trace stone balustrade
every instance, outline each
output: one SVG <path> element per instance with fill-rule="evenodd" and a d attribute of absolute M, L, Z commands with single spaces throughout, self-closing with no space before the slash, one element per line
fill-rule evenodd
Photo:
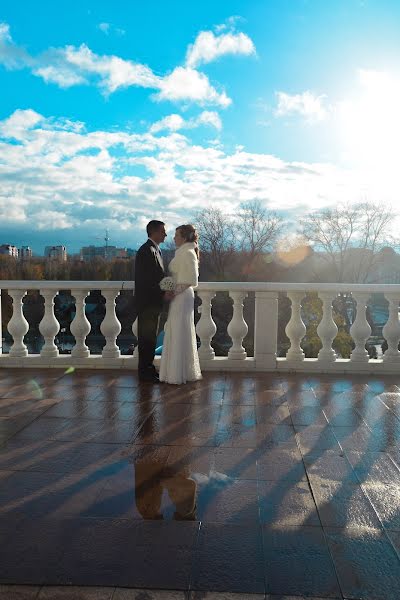
<path fill-rule="evenodd" d="M 200 340 L 199 355 L 203 370 L 337 372 L 397 373 L 400 366 L 400 353 L 398 349 L 400 337 L 399 307 L 400 285 L 324 284 L 213 282 L 200 282 L 197 292 L 201 302 L 200 317 L 196 329 Z M 134 282 L 20 281 L 4 281 L 0 283 L 3 294 L 6 290 L 12 300 L 13 312 L 8 324 L 8 331 L 14 340 L 9 353 L 0 353 L 0 368 L 15 367 L 49 367 L 124 368 L 133 369 L 137 367 L 137 350 L 132 356 L 121 355 L 116 340 L 122 328 L 116 314 L 116 300 L 122 290 L 134 291 Z M 338 331 L 332 315 L 332 301 L 342 292 L 351 293 L 356 303 L 356 316 L 349 330 L 355 345 L 349 359 L 338 358 L 331 345 Z M 389 315 L 382 332 L 389 346 L 382 359 L 370 359 L 365 346 L 372 331 L 365 315 L 367 303 L 373 293 L 383 293 L 388 303 Z M 69 329 L 75 338 L 75 344 L 70 355 L 60 355 L 55 340 L 61 326 L 54 315 L 54 299 L 60 290 L 69 290 L 77 306 Z M 301 344 L 307 330 L 302 317 L 302 302 L 309 292 L 317 293 L 322 303 L 322 318 L 316 330 L 322 346 L 316 358 L 306 358 Z M 44 315 L 38 327 L 45 341 L 40 354 L 29 354 L 24 339 L 30 327 L 24 315 L 23 299 L 28 290 L 38 290 L 44 300 Z M 105 315 L 100 327 L 106 342 L 101 354 L 91 354 L 85 340 L 92 329 L 85 313 L 85 300 L 91 290 L 100 290 L 105 302 Z M 228 294 L 232 301 L 232 315 L 226 329 L 232 343 L 227 356 L 216 356 L 211 343 L 218 329 L 213 319 L 213 301 L 219 293 Z M 290 345 L 285 358 L 277 357 L 278 307 L 278 295 L 283 293 L 287 295 L 291 303 L 291 315 L 285 329 Z M 244 305 L 245 301 L 254 302 L 254 356 L 248 356 L 243 345 L 249 326 L 244 317 Z M 137 323 L 133 322 L 132 333 L 137 334 Z"/>

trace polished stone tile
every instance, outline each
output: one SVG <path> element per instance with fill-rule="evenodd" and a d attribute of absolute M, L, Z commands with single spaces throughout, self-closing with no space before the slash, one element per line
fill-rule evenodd
<path fill-rule="evenodd" d="M 381 524 L 376 513 L 369 500 L 363 492 L 359 485 L 329 481 L 325 481 L 321 483 L 315 483 L 312 479 L 311 484 L 314 497 L 317 504 L 319 514 L 323 527 L 352 527 L 356 528 L 367 527 L 380 528 Z"/>
<path fill-rule="evenodd" d="M 56 581 L 65 541 L 70 534 L 70 523 L 65 521 L 61 522 L 53 519 L 33 519 L 28 518 L 20 520 L 13 532 L 13 536 L 8 536 L 6 545 L 0 544 L 0 579 L 2 583 L 39 584 Z"/>
<path fill-rule="evenodd" d="M 296 436 L 302 453 L 303 455 L 313 453 L 311 454 L 321 453 L 326 450 L 333 450 L 337 452 L 341 449 L 331 427 L 329 425 L 325 426 L 316 426 L 312 425 L 308 426 L 299 425 L 295 425 Z"/>
<path fill-rule="evenodd" d="M 250 480 L 237 480 L 226 477 L 219 477 L 215 474 L 212 474 L 208 482 L 199 486 L 197 501 L 197 517 L 202 521 L 208 523 L 257 523 L 259 518 L 257 482 Z"/>
<path fill-rule="evenodd" d="M 190 594 L 190 600 L 265 600 L 265 595 L 263 594 L 231 593 L 227 592 L 210 592 L 192 591 Z"/>
<path fill-rule="evenodd" d="M 38 597 L 40 586 L 20 585 L 0 585 L 0 600 L 36 600 Z"/>
<path fill-rule="evenodd" d="M 304 454 L 303 458 L 307 473 L 307 475 L 312 483 L 318 484 L 326 482 L 337 481 L 343 483 L 350 483 L 357 484 L 359 481 L 354 470 L 347 457 L 343 452 L 338 451 L 325 450 L 315 454 L 313 453 Z"/>
<path fill-rule="evenodd" d="M 367 528 L 327 529 L 325 531 L 343 594 L 345 598 L 361 598 L 381 600 L 397 600 L 400 596 L 400 560 L 383 531 Z"/>
<path fill-rule="evenodd" d="M 258 526 L 250 525 L 233 525 L 205 523 L 201 528 L 194 556 L 191 586 L 192 590 L 205 590 L 245 592 L 264 593 L 264 575 L 263 570 L 261 532 Z"/>
<path fill-rule="evenodd" d="M 388 453 L 378 452 L 372 452 L 364 453 L 353 451 L 346 451 L 346 456 L 351 464 L 358 479 L 361 483 L 382 484 L 389 483 L 400 485 L 400 470 Z"/>
<path fill-rule="evenodd" d="M 113 598 L 114 588 L 94 587 L 62 586 L 46 586 L 41 589 L 37 600 L 110 600 Z"/>
<path fill-rule="evenodd" d="M 394 483 L 391 484 L 387 483 L 383 484 L 363 483 L 362 487 L 369 499 L 384 527 L 388 529 L 400 530 L 400 488 L 398 484 Z"/>
<path fill-rule="evenodd" d="M 115 590 L 111 600 L 188 600 L 188 593 L 180 591 L 155 590 L 153 589 L 122 589 L 120 588 Z"/>
<path fill-rule="evenodd" d="M 290 411 L 290 415 L 293 425 L 316 425 L 327 426 L 327 419 L 321 407 L 319 406 L 304 406 L 300 408 L 292 407 Z"/>
<path fill-rule="evenodd" d="M 317 527 L 277 527 L 263 526 L 266 587 L 267 594 L 290 594 L 310 596 L 333 597 L 340 597 L 341 595 L 333 563 L 321 529 Z"/>
<path fill-rule="evenodd" d="M 259 480 L 281 481 L 288 482 L 286 481 L 298 482 L 306 477 L 306 473 L 300 452 L 296 449 L 288 448 L 284 445 L 280 445 L 275 447 L 263 449 L 257 452 L 257 474 Z"/>
<path fill-rule="evenodd" d="M 260 482 L 258 487 L 261 523 L 266 524 L 284 526 L 298 526 L 302 525 L 317 526 L 321 525 L 313 497 L 308 482 L 304 481 L 297 483 L 282 480 L 280 481 L 264 481 Z"/>
<path fill-rule="evenodd" d="M 257 480 L 257 458 L 259 454 L 256 450 L 248 448 L 224 448 L 219 447 L 214 452 L 214 456 L 213 473 L 218 473 L 234 479 L 248 479 Z"/>
<path fill-rule="evenodd" d="M 59 569 L 59 583 L 73 583 L 77 585 L 115 585 L 130 587 L 142 587 L 188 589 L 193 547 L 196 538 L 198 527 L 198 523 L 156 522 L 146 522 L 138 521 L 85 519 L 80 521 L 79 527 L 65 545 L 65 550 Z"/>
<path fill-rule="evenodd" d="M 184 386 L 138 386 L 136 374 L 117 371 L 76 371 L 72 376 L 41 370 L 34 379 L 31 372 L 15 370 L 15 376 L 0 378 L 0 411 L 0 464 L 0 533 L 3 549 L 10 547 L 10 555 L 0 554 L 0 580 L 5 583 L 66 584 L 62 590 L 74 592 L 72 585 L 99 586 L 123 586 L 113 592 L 142 600 L 158 593 L 187 595 L 191 578 L 191 594 L 211 599 L 211 590 L 222 598 L 237 593 L 242 599 L 253 592 L 261 600 L 267 585 L 267 599 L 341 597 L 318 515 L 330 534 L 346 533 L 353 544 L 367 531 L 375 533 L 377 551 L 390 549 L 388 570 L 396 571 L 392 556 L 399 557 L 398 491 L 400 460 L 397 378 L 255 374 L 207 374 L 201 382 Z M 376 600 L 380 592 L 371 588 L 368 561 L 355 569 L 358 589 L 350 580 L 348 596 Z M 384 570 L 383 598 L 391 582 Z M 264 534 L 264 549 L 260 541 L 261 521 Z M 42 530 L 45 543 L 37 550 Z M 348 576 L 345 567 L 340 568 L 342 578 Z M 167 588 L 186 592 L 165 592 Z M 26 561 L 18 571 L 15 565 Z"/>

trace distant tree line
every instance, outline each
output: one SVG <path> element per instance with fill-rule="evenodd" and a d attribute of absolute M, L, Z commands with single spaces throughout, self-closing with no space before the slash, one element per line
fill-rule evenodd
<path fill-rule="evenodd" d="M 242 203 L 235 214 L 228 214 L 217 208 L 207 208 L 194 214 L 191 220 L 199 230 L 201 255 L 200 281 L 285 281 L 355 283 L 367 283 L 377 265 L 382 247 L 395 245 L 389 234 L 395 214 L 391 207 L 366 202 L 350 205 L 340 204 L 333 208 L 310 211 L 299 222 L 295 232 L 291 231 L 288 223 L 283 216 L 266 208 L 257 200 Z M 23 261 L 0 255 L 0 279 L 5 280 L 65 280 L 78 281 L 105 280 L 124 281 L 134 279 L 135 258 L 106 260 L 98 256 L 88 263 L 72 257 L 63 262 L 36 257 Z M 339 294 L 333 305 L 335 320 L 339 330 L 334 346 L 343 358 L 349 355 L 353 346 L 349 331 L 355 313 L 355 306 L 350 294 Z M 316 356 L 321 344 L 315 331 L 322 316 L 321 301 L 314 295 L 308 295 L 303 304 L 303 317 L 307 325 L 307 334 L 302 343 L 307 356 Z M 213 315 L 219 329 L 213 343 L 218 354 L 226 354 L 230 340 L 225 331 L 232 315 L 232 302 L 227 293 L 217 295 L 213 302 Z M 117 313 L 123 325 L 123 332 L 128 334 L 135 315 L 135 308 L 131 292 L 123 292 L 117 302 Z M 28 321 L 36 328 L 43 314 L 43 301 L 38 292 L 30 291 L 23 301 Z M 290 317 L 290 303 L 283 293 L 279 300 L 278 342 L 281 352 L 285 352 L 289 344 L 284 329 Z M 254 295 L 250 294 L 245 304 L 245 317 L 249 327 L 249 334 L 244 342 L 249 354 L 253 353 Z M 11 301 L 7 294 L 2 295 L 3 323 L 7 324 L 12 312 Z M 65 322 L 68 331 L 67 303 L 56 302 L 57 319 Z M 92 323 L 95 330 L 104 313 L 104 301 L 98 292 L 98 318 Z M 163 252 L 166 264 L 173 257 L 174 247 L 170 242 Z"/>

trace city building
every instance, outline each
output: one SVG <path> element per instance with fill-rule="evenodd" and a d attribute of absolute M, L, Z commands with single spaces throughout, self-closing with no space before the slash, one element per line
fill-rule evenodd
<path fill-rule="evenodd" d="M 32 258 L 32 249 L 28 246 L 22 246 L 19 252 L 19 258 L 22 260 L 24 260 Z"/>
<path fill-rule="evenodd" d="M 18 249 L 16 246 L 8 244 L 4 244 L 0 245 L 0 254 L 3 255 L 10 256 L 14 258 L 18 258 L 18 253 L 19 255 Z"/>
<path fill-rule="evenodd" d="M 44 252 L 45 257 L 51 260 L 57 260 L 62 262 L 67 260 L 67 251 L 65 246 L 61 245 L 56 245 L 58 246 L 46 246 L 45 249 L 45 254 Z"/>
<path fill-rule="evenodd" d="M 99 257 L 105 260 L 120 259 L 125 259 L 130 257 L 126 248 L 118 248 L 115 246 L 92 246 L 82 247 L 80 251 L 81 260 L 87 262 Z"/>

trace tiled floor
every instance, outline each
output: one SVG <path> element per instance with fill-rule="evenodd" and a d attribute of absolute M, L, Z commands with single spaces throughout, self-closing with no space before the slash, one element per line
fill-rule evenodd
<path fill-rule="evenodd" d="M 49 369 L 44 371 L 18 370 L 0 373 L 0 583 L 0 598 L 87 598 L 137 600 L 188 598 L 192 600 L 240 598 L 337 598 L 375 600 L 400 600 L 400 378 L 304 376 L 225 374 L 206 374 L 202 382 L 181 386 L 139 384 L 135 375 L 119 371 L 78 371 L 66 373 Z M 93 586 L 80 591 L 75 586 Z"/>

